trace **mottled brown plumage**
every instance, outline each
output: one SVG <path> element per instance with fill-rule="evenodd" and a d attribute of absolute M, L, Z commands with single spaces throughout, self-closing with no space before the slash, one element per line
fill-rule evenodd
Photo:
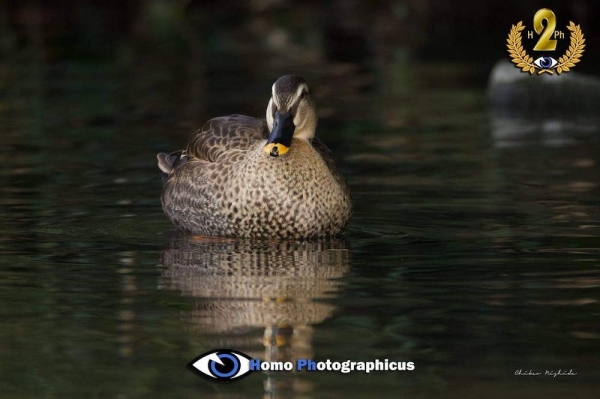
<path fill-rule="evenodd" d="M 272 238 L 307 238 L 339 235 L 350 219 L 352 208 L 349 190 L 341 175 L 337 170 L 330 151 L 322 142 L 314 137 L 316 113 L 305 82 L 297 76 L 288 75 L 278 79 L 273 86 L 273 94 L 267 109 L 267 121 L 239 115 L 215 118 L 207 122 L 202 129 L 193 135 L 185 151 L 171 154 L 158 154 L 159 167 L 163 172 L 165 182 L 162 195 L 163 208 L 167 216 L 179 227 L 192 233 L 208 236 Z M 278 151 L 273 151 L 273 146 L 277 146 Z"/>

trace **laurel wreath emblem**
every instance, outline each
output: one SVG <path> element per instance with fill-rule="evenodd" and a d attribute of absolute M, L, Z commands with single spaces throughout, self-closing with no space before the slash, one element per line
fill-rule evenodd
<path fill-rule="evenodd" d="M 527 53 L 522 44 L 522 31 L 526 28 L 521 21 L 516 25 L 512 25 L 507 40 L 507 44 L 508 52 L 511 57 L 511 61 L 524 72 L 532 74 L 539 68 L 538 75 L 545 73 L 554 74 L 551 69 L 540 68 L 533 63 L 533 58 Z M 571 32 L 569 47 L 565 54 L 558 58 L 558 63 L 554 68 L 559 75 L 564 72 L 570 71 L 570 68 L 577 66 L 574 64 L 579 63 L 585 47 L 585 38 L 581 30 L 580 25 L 576 25 L 571 21 L 567 28 Z"/>
<path fill-rule="evenodd" d="M 575 25 L 571 20 L 569 25 L 567 26 L 567 30 L 571 31 L 570 44 L 568 49 L 565 54 L 558 59 L 559 63 L 556 68 L 558 74 L 560 74 L 564 71 L 568 71 L 579 62 L 585 47 L 585 39 L 583 34 L 579 25 Z"/>

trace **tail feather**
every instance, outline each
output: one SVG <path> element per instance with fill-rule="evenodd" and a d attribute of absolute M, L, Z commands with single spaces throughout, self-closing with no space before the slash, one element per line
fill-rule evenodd
<path fill-rule="evenodd" d="M 170 173 L 177 167 L 182 164 L 188 162 L 189 158 L 184 150 L 180 150 L 169 154 L 165 153 L 159 153 L 157 156 L 158 166 L 161 171 L 161 177 L 164 185 Z"/>

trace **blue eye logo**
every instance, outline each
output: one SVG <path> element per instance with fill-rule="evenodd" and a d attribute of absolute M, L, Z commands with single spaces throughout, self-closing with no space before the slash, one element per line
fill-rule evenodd
<path fill-rule="evenodd" d="M 228 382 L 240 379 L 250 373 L 250 363 L 253 359 L 241 352 L 229 349 L 217 349 L 203 354 L 191 361 L 188 366 L 191 370 L 202 377 L 213 381 L 224 382 Z"/>
<path fill-rule="evenodd" d="M 550 69 L 555 68 L 558 63 L 554 58 L 545 56 L 544 57 L 540 57 L 533 62 L 535 66 L 536 66 L 543 69 Z"/>

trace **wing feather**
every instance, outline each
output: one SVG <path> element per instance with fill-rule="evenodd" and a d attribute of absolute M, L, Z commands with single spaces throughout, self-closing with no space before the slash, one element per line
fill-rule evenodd
<path fill-rule="evenodd" d="M 187 146 L 186 152 L 188 156 L 201 160 L 212 162 L 216 162 L 221 156 L 233 154 L 236 150 L 245 151 L 253 144 L 268 137 L 268 128 L 264 120 L 241 115 L 229 115 L 231 116 L 220 117 L 209 120 L 203 127 L 192 136 Z"/>

